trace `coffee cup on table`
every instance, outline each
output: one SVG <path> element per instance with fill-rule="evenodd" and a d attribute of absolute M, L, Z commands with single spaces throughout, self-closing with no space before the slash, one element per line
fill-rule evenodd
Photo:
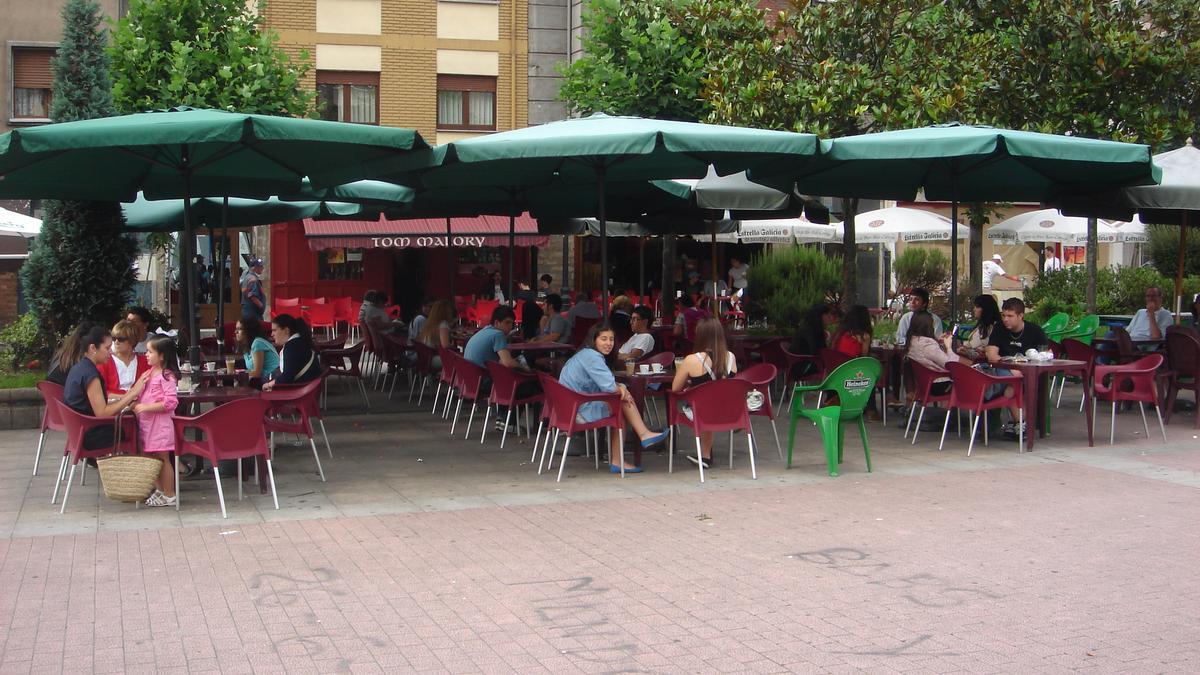
<path fill-rule="evenodd" d="M 216 362 L 205 362 L 203 367 L 206 372 L 212 372 L 216 370 Z"/>
<path fill-rule="evenodd" d="M 639 364 L 639 372 L 643 374 L 650 374 L 650 364 Z"/>
<path fill-rule="evenodd" d="M 664 370 L 664 365 L 661 363 L 653 363 L 651 366 L 654 373 L 662 373 Z"/>

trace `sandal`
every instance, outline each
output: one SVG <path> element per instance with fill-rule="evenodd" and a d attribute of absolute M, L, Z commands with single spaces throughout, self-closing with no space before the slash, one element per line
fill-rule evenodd
<path fill-rule="evenodd" d="M 177 497 L 169 497 L 160 491 L 156 490 L 146 501 L 145 504 L 148 507 L 163 507 L 174 506 L 177 502 Z"/>

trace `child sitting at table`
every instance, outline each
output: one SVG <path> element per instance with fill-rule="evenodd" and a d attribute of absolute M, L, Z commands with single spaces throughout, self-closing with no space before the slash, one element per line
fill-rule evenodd
<path fill-rule="evenodd" d="M 147 374 L 148 378 L 133 411 L 137 415 L 142 448 L 144 453 L 164 453 L 159 476 L 156 482 L 156 489 L 145 502 L 146 506 L 153 507 L 175 506 L 177 502 L 175 478 L 175 468 L 170 461 L 170 455 L 175 449 L 175 437 L 172 415 L 178 404 L 177 386 L 180 376 L 176 343 L 170 337 L 158 337 L 149 342 L 146 356 L 151 369 Z"/>

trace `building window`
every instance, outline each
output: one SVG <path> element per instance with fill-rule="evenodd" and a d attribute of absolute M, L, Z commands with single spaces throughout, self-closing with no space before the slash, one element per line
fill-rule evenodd
<path fill-rule="evenodd" d="M 52 87 L 51 61 L 57 49 L 50 47 L 12 47 L 11 54 L 12 80 L 13 85 L 12 108 L 10 118 L 14 121 L 49 121 Z"/>
<path fill-rule="evenodd" d="M 448 130 L 473 130 L 490 131 L 496 129 L 496 78 L 483 76 L 438 75 L 437 128 Z"/>
<path fill-rule="evenodd" d="M 321 119 L 356 123 L 377 125 L 379 117 L 379 72 L 318 71 L 316 76 L 317 80 L 318 108 Z"/>
<path fill-rule="evenodd" d="M 322 280 L 359 280 L 363 279 L 362 249 L 332 248 L 319 251 L 318 278 Z"/>

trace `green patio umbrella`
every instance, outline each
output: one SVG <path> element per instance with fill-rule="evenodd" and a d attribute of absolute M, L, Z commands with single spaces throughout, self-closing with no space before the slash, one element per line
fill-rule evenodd
<path fill-rule="evenodd" d="M 1161 173 L 1152 163 L 1149 146 L 1068 136 L 951 123 L 920 128 L 860 135 L 823 141 L 819 157 L 807 162 L 783 160 L 751 170 L 753 180 L 775 186 L 795 187 L 798 192 L 838 197 L 913 200 L 920 189 L 930 199 L 952 202 L 952 240 L 957 240 L 957 206 L 959 201 L 1023 201 L 1050 202 L 1076 196 L 1110 192 L 1120 187 L 1158 183 Z M 954 313 L 957 290 L 957 247 L 952 247 L 951 307 Z"/>
<path fill-rule="evenodd" d="M 277 198 L 262 200 L 243 198 L 205 198 L 191 198 L 188 210 L 191 227 L 208 227 L 211 231 L 219 228 L 254 226 L 307 218 L 341 217 L 352 218 L 370 212 L 360 204 L 316 201 L 284 201 Z M 122 204 L 126 229 L 131 232 L 178 232 L 184 229 L 185 209 L 181 200 L 147 200 L 141 193 L 134 202 Z"/>
<path fill-rule="evenodd" d="M 454 142 L 435 149 L 428 165 L 414 158 L 398 158 L 369 164 L 368 170 L 379 170 L 378 177 L 422 188 L 453 188 L 468 194 L 476 188 L 489 187 L 504 190 L 515 199 L 527 189 L 554 185 L 590 187 L 596 192 L 588 207 L 600 222 L 602 239 L 605 235 L 608 215 L 606 192 L 610 182 L 662 180 L 705 177 L 711 164 L 721 176 L 754 168 L 773 160 L 787 159 L 797 163 L 818 153 L 818 142 L 814 135 L 684 122 L 593 114 L 587 117 L 561 121 Z M 601 245 L 601 265 L 605 278 L 608 272 L 606 248 Z M 606 277 L 602 284 L 606 303 L 609 284 Z"/>
<path fill-rule="evenodd" d="M 131 201 L 140 190 L 150 198 L 181 198 L 186 204 L 195 196 L 236 196 L 264 198 L 301 189 L 302 178 L 308 176 L 318 185 L 333 185 L 370 177 L 364 170 L 365 164 L 410 155 L 427 157 L 428 145 L 413 130 L 303 119 L 184 108 L 18 129 L 0 136 L 0 197 L 122 201 Z M 192 309 L 193 267 L 185 266 L 185 302 L 193 363 L 199 359 L 197 317 Z M 181 259 L 191 260 L 191 227 L 186 208 Z"/>

